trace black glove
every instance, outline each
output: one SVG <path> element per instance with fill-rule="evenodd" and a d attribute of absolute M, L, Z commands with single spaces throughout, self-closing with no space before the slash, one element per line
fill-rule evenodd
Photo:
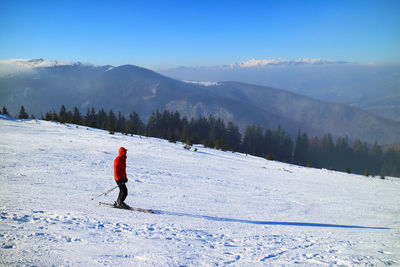
<path fill-rule="evenodd" d="M 123 182 L 126 183 L 128 182 L 128 178 L 126 176 L 125 179 L 124 178 Z"/>

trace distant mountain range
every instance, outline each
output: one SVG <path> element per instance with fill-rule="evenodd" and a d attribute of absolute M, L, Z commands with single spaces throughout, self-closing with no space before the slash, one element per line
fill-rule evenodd
<path fill-rule="evenodd" d="M 345 64 L 348 62 L 340 61 L 335 61 L 318 58 L 303 58 L 295 60 L 293 60 L 278 58 L 280 59 L 252 59 L 247 61 L 241 62 L 237 62 L 229 65 L 230 68 L 244 68 L 263 67 L 277 65 L 296 65 L 294 66 L 303 65 L 311 65 L 334 64 Z"/>
<path fill-rule="evenodd" d="M 40 60 L 17 60 L 0 62 L 0 70 L 11 70 L 0 75 L 0 105 L 8 108 L 11 113 L 17 114 L 21 105 L 24 105 L 27 111 L 37 116 L 53 109 L 58 112 L 63 103 L 69 110 L 76 106 L 84 113 L 90 107 L 110 109 L 121 112 L 125 115 L 135 110 L 145 121 L 155 109 L 178 111 L 184 116 L 194 117 L 211 115 L 223 118 L 226 122 L 233 121 L 243 130 L 245 126 L 254 123 L 266 128 L 275 129 L 280 125 L 294 136 L 300 128 L 312 135 L 319 135 L 330 133 L 335 136 L 347 136 L 351 139 L 359 138 L 370 143 L 391 144 L 400 143 L 400 123 L 395 121 L 377 116 L 352 106 L 322 101 L 283 90 L 238 82 L 201 82 L 185 81 L 169 78 L 153 71 L 132 65 L 114 66 L 98 66 L 76 62 L 47 61 Z"/>
<path fill-rule="evenodd" d="M 269 86 L 282 89 L 321 100 L 347 104 L 363 109 L 380 116 L 400 122 L 400 64 L 360 64 L 348 62 L 307 58 L 298 60 L 278 59 L 253 59 L 248 61 L 213 67 L 183 67 L 168 69 L 157 69 L 162 74 L 177 79 L 203 81 L 220 81 L 233 80 L 241 82 Z"/>

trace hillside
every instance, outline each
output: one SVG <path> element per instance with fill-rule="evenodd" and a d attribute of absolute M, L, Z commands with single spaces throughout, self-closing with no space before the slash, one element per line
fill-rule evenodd
<path fill-rule="evenodd" d="M 347 104 L 356 107 L 385 118 L 400 121 L 400 96 L 399 92 L 400 82 L 400 64 L 362 64 L 358 63 L 326 61 L 320 59 L 286 60 L 282 59 L 258 60 L 253 59 L 245 62 L 240 62 L 230 65 L 210 67 L 183 67 L 157 70 L 162 74 L 177 79 L 203 81 L 217 81 L 234 80 L 239 82 L 269 86 L 287 90 L 302 95 L 325 101 Z"/>
<path fill-rule="evenodd" d="M 394 178 L 380 179 L 290 165 L 236 153 L 218 151 L 195 145 L 199 151 L 186 151 L 180 143 L 174 144 L 158 139 L 135 136 L 111 135 L 104 131 L 73 125 L 65 125 L 36 120 L 20 121 L 1 117 L 0 122 L 0 239 L 1 249 L 0 266 L 16 265 L 133 266 L 226 265 L 233 264 L 245 266 L 280 265 L 396 265 L 400 264 L 400 223 L 398 219 L 400 181 Z M 128 148 L 127 166 L 129 195 L 126 202 L 133 206 L 155 209 L 156 214 L 139 213 L 99 206 L 91 198 L 113 186 L 113 161 L 120 146 Z M 110 203 L 116 199 L 117 191 L 99 199 Z"/>
<path fill-rule="evenodd" d="M 177 111 L 183 116 L 194 117 L 212 115 L 238 124 L 243 131 L 247 125 L 255 123 L 265 128 L 275 129 L 280 125 L 288 132 L 295 136 L 298 130 L 306 131 L 310 136 L 319 136 L 330 132 L 334 136 L 348 136 L 351 141 L 357 138 L 372 144 L 376 141 L 381 145 L 400 144 L 400 122 L 382 118 L 351 106 L 321 101 L 286 91 L 264 86 L 234 82 L 200 83 L 188 82 L 172 79 L 147 69 L 129 65 L 115 67 L 86 65 L 78 63 L 69 65 L 49 62 L 49 67 L 32 68 L 26 71 L 0 76 L 0 106 L 6 106 L 12 114 L 17 114 L 22 104 L 30 114 L 34 114 L 38 117 L 53 109 L 58 112 L 63 103 L 69 110 L 76 106 L 84 113 L 90 108 L 121 111 L 124 116 L 135 110 L 145 122 L 155 109 Z M 45 64 L 39 60 L 37 64 Z"/>

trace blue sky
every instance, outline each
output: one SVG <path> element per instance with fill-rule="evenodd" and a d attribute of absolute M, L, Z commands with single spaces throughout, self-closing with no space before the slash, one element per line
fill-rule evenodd
<path fill-rule="evenodd" d="M 38 1 L 0 0 L 0 59 L 19 58 L 40 58 L 67 61 L 80 61 L 103 65 L 135 64 L 143 67 L 206 66 L 225 64 L 257 58 L 319 58 L 357 62 L 400 62 L 400 1 L 395 0 L 361 1 L 352 0 L 342 1 L 329 0 L 309 1 L 216 1 L 99 1 Z"/>

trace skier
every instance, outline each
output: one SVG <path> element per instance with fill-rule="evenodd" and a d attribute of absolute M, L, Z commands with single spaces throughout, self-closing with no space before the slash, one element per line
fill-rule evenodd
<path fill-rule="evenodd" d="M 126 173 L 126 167 L 127 149 L 123 147 L 119 147 L 119 154 L 114 161 L 114 178 L 120 190 L 117 201 L 114 204 L 115 207 L 129 209 L 129 206 L 126 204 L 124 202 L 128 194 L 127 186 L 124 184 L 128 182 L 128 179 Z"/>

